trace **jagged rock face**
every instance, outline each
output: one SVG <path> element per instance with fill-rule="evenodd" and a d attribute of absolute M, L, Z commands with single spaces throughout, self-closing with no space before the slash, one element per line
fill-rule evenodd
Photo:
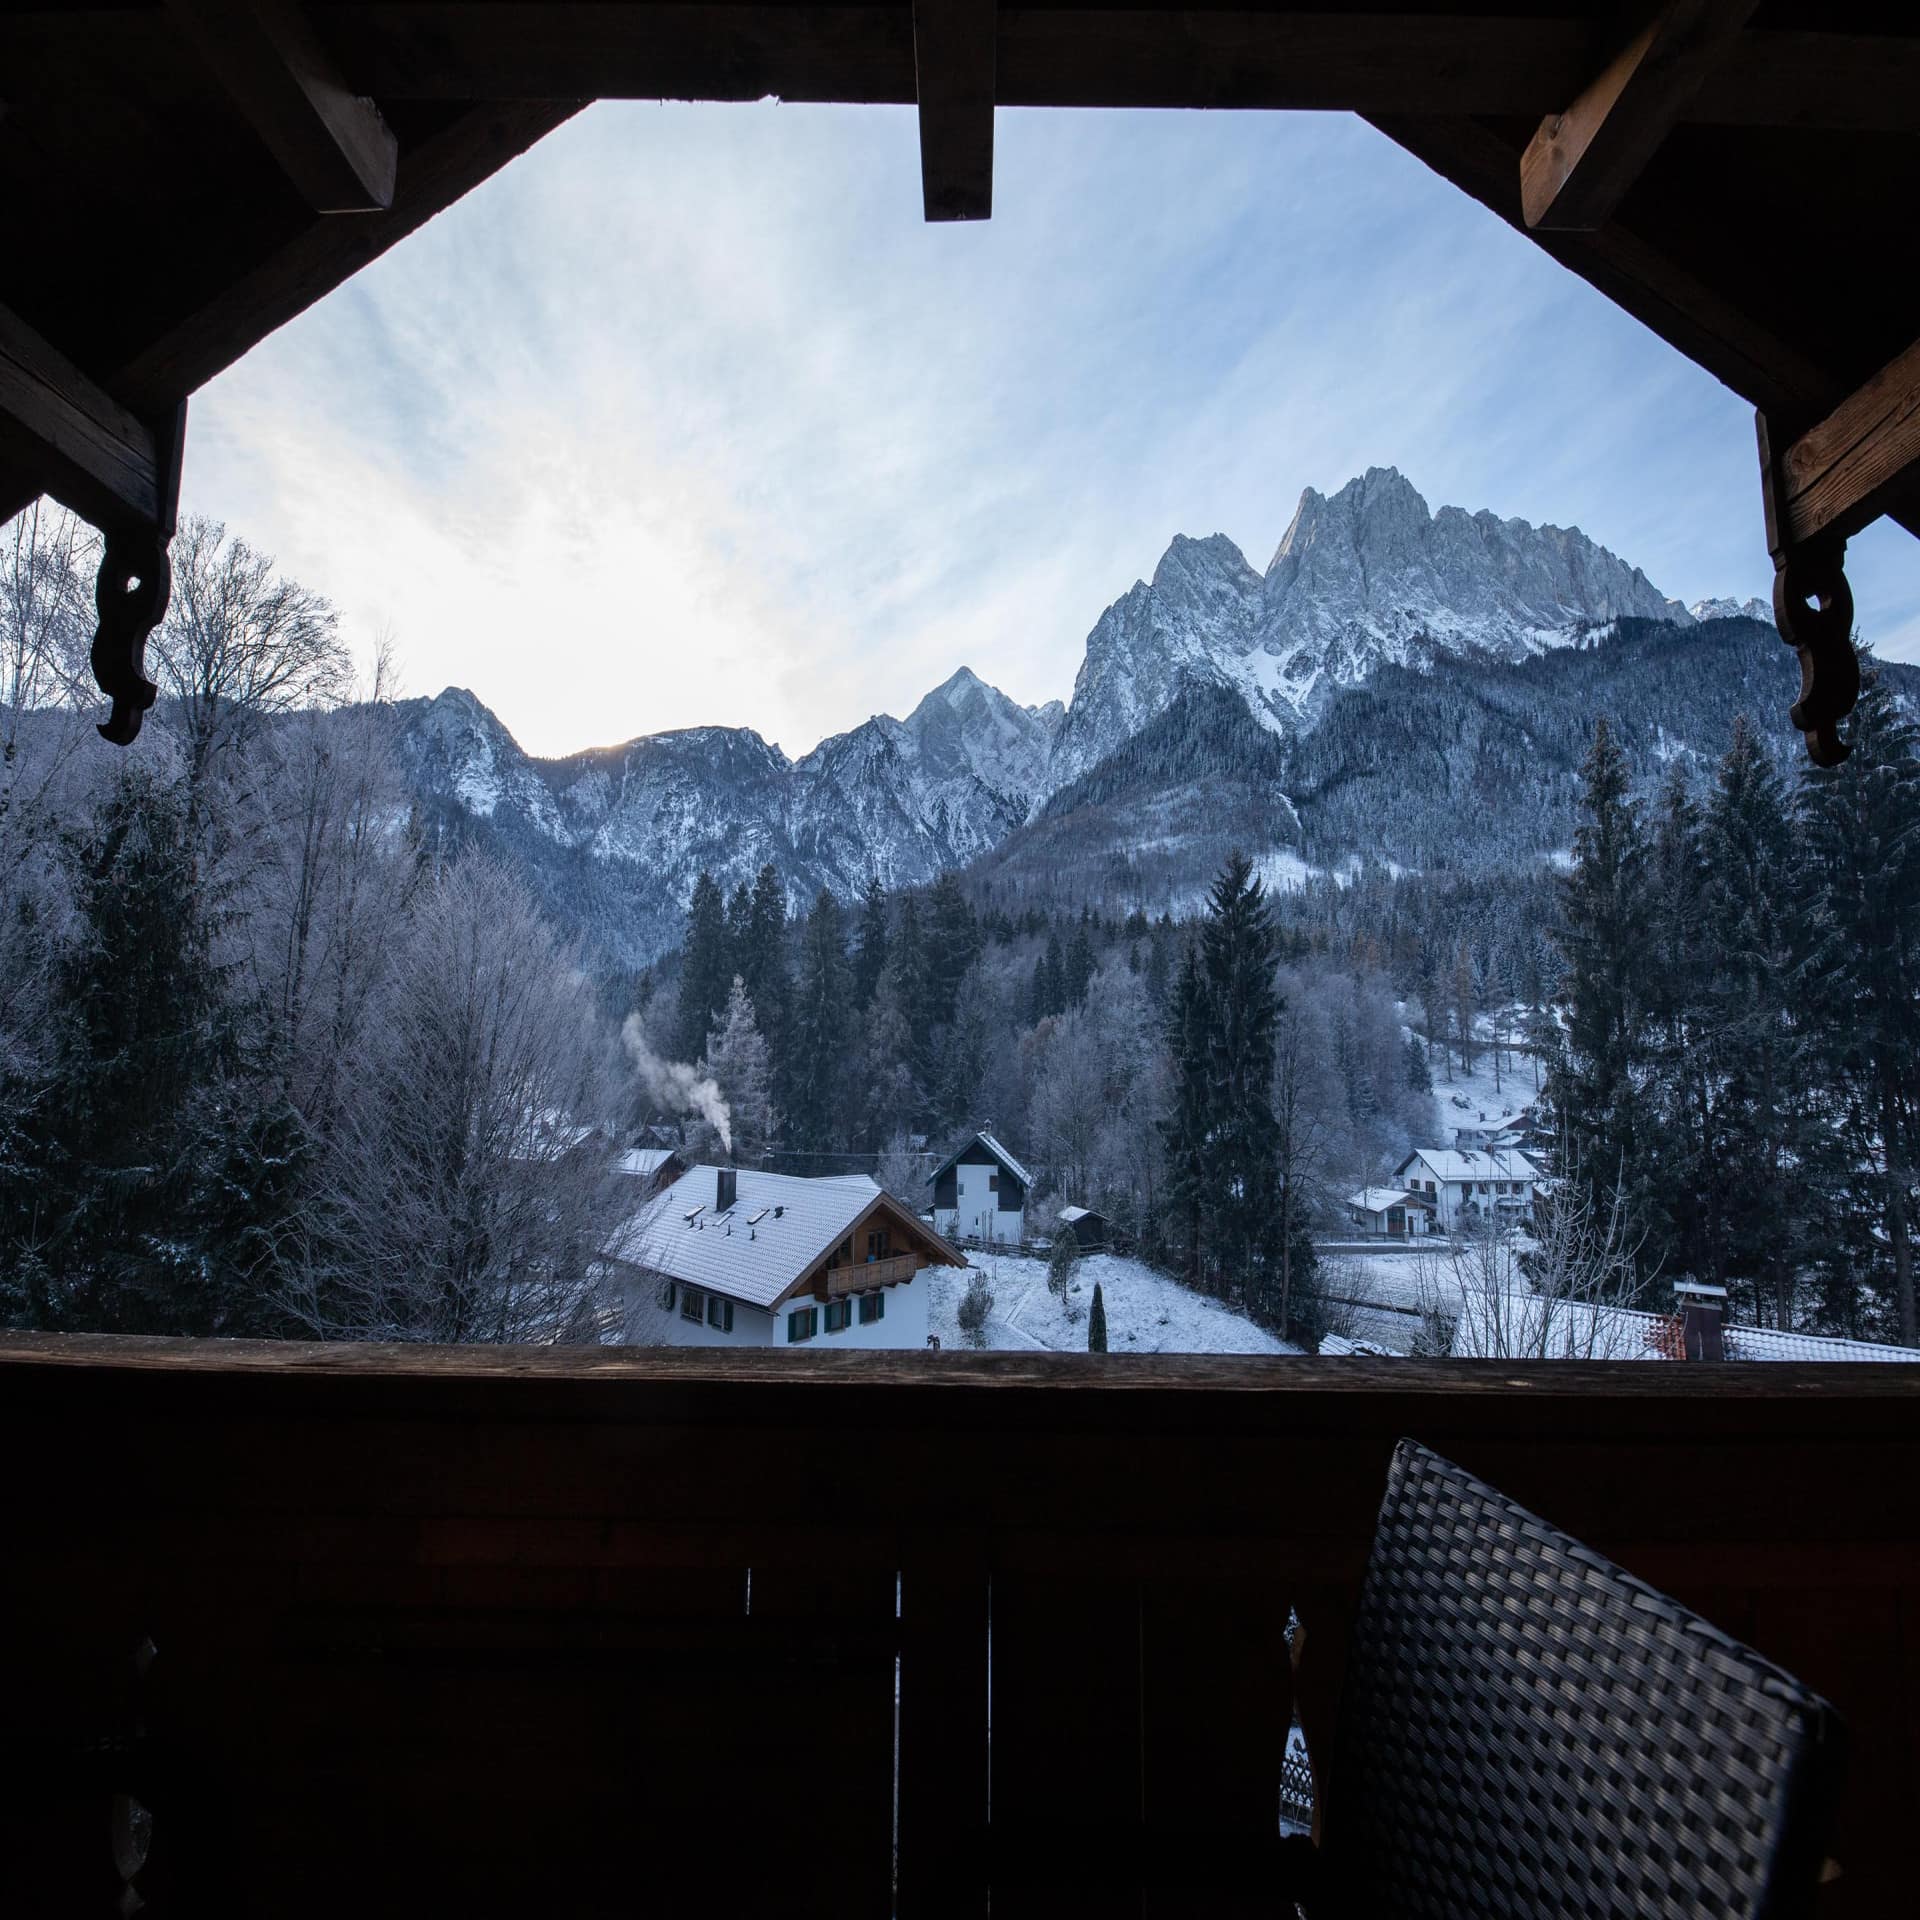
<path fill-rule="evenodd" d="M 1509 660 L 1573 640 L 1622 616 L 1688 622 L 1687 610 L 1662 596 L 1642 573 L 1578 532 L 1444 506 L 1436 515 L 1402 474 L 1373 468 L 1329 498 L 1308 488 L 1262 579 L 1223 535 L 1200 541 L 1176 537 L 1150 585 L 1138 584 L 1104 615 L 1093 631 L 1051 771 L 1056 788 L 1096 764 L 1197 681 L 1234 687 L 1269 725 L 1287 730 L 1312 721 L 1336 688 L 1358 684 L 1384 664 L 1424 666 L 1440 650 Z"/>
<path fill-rule="evenodd" d="M 1520 660 L 1628 617 L 1683 624 L 1767 611 L 1755 602 L 1704 601 L 1691 611 L 1662 597 L 1640 572 L 1576 531 L 1428 504 L 1400 473 L 1373 468 L 1329 497 L 1307 489 L 1263 577 L 1227 537 L 1174 538 L 1154 573 L 1107 609 L 1090 633 L 1071 702 L 1023 708 L 963 667 L 901 720 L 883 714 L 826 740 L 797 764 L 748 729 L 709 727 L 641 738 L 619 748 L 548 762 L 530 760 L 474 696 L 456 688 L 410 711 L 402 750 L 421 798 L 543 875 L 548 898 L 576 913 L 596 941 L 635 965 L 674 942 L 696 874 L 706 867 L 730 890 L 771 859 L 797 908 L 824 886 L 849 899 L 876 876 L 890 887 L 917 884 L 996 849 L 1062 789 L 1109 758 L 1195 688 L 1230 689 L 1267 730 L 1294 740 L 1316 725 L 1339 690 L 1361 685 L 1384 666 L 1425 667 L 1442 651 L 1488 662 Z"/>
<path fill-rule="evenodd" d="M 549 902 L 629 964 L 640 964 L 676 940 L 695 878 L 704 868 L 730 892 L 771 860 L 785 883 L 790 909 L 808 903 L 822 886 L 849 899 L 876 876 L 891 887 L 922 883 L 989 850 L 1025 819 L 1042 796 L 1058 712 L 1029 712 L 963 668 L 902 721 L 882 715 L 824 743 L 796 764 L 750 729 L 707 727 L 643 737 L 620 747 L 544 762 L 525 756 L 496 718 L 466 691 L 454 688 L 408 711 L 401 753 L 415 791 L 431 806 L 465 823 L 496 851 L 532 870 Z"/>
<path fill-rule="evenodd" d="M 1354 685 L 1382 663 L 1419 664 L 1436 648 L 1516 660 L 1621 618 L 1673 618 L 1671 603 L 1639 571 L 1577 531 L 1446 506 L 1431 515 L 1423 498 L 1395 469 L 1371 469 L 1328 500 L 1308 489 L 1266 572 L 1261 643 L 1279 662 L 1279 680 L 1296 711 L 1304 711 L 1332 685 Z"/>
<path fill-rule="evenodd" d="M 1058 788 L 1091 768 L 1170 706 L 1183 689 L 1198 682 L 1245 688 L 1249 635 L 1258 612 L 1262 582 L 1235 545 L 1221 534 L 1200 541 L 1177 535 L 1158 566 L 1151 584 L 1137 581 L 1128 594 L 1107 609 L 1088 637 L 1085 655 L 1051 760 L 1048 789 Z"/>

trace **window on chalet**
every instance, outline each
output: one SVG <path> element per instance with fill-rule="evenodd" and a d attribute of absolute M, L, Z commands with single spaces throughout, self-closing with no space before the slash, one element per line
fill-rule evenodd
<path fill-rule="evenodd" d="M 846 1330 L 851 1322 L 851 1300 L 830 1301 L 825 1308 L 825 1329 L 829 1334 Z"/>
<path fill-rule="evenodd" d="M 998 1176 L 997 1172 L 989 1172 L 987 1184 L 990 1191 L 997 1191 L 998 1183 Z"/>
<path fill-rule="evenodd" d="M 716 1294 L 710 1294 L 707 1299 L 706 1314 L 707 1324 L 715 1329 L 729 1334 L 733 1329 L 733 1314 L 734 1302 Z"/>
<path fill-rule="evenodd" d="M 681 1318 L 697 1323 L 701 1322 L 705 1315 L 707 1297 L 702 1289 L 686 1285 L 681 1292 Z"/>
<path fill-rule="evenodd" d="M 794 1343 L 814 1338 L 818 1330 L 818 1309 L 810 1307 L 791 1311 L 788 1317 L 788 1341 Z"/>
<path fill-rule="evenodd" d="M 887 1228 L 867 1232 L 866 1247 L 867 1259 L 871 1261 L 886 1257 L 889 1250 L 889 1236 Z"/>
<path fill-rule="evenodd" d="M 859 1297 L 859 1320 L 861 1324 L 868 1324 L 884 1318 L 885 1298 L 883 1293 L 876 1292 Z"/>

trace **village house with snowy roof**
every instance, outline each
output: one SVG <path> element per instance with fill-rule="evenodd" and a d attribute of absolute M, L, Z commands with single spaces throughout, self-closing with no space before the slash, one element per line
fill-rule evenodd
<path fill-rule="evenodd" d="M 969 1243 L 1019 1245 L 1024 1238 L 1026 1202 L 1033 1183 L 1031 1175 L 992 1134 L 982 1129 L 969 1136 L 928 1178 L 933 1190 L 933 1222 L 936 1232 L 952 1240 Z"/>
<path fill-rule="evenodd" d="M 606 1244 L 605 1259 L 624 1290 L 626 1341 L 641 1345 L 820 1346 L 905 1349 L 926 1346 L 929 1325 L 927 1268 L 966 1266 L 962 1256 L 865 1174 L 813 1178 L 696 1164 L 631 1215 Z"/>
<path fill-rule="evenodd" d="M 1389 1186 L 1431 1202 L 1439 1230 L 1450 1232 L 1489 1222 L 1517 1224 L 1529 1217 L 1546 1176 L 1524 1151 L 1503 1147 L 1446 1149 L 1416 1146 L 1394 1169 Z"/>
<path fill-rule="evenodd" d="M 1438 1204 L 1423 1191 L 1397 1186 L 1367 1186 L 1350 1195 L 1346 1203 L 1350 1220 L 1362 1233 L 1397 1238 L 1417 1238 L 1432 1230 Z"/>

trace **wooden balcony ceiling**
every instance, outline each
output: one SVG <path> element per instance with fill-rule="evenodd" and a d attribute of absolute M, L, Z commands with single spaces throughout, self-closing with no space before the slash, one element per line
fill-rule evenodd
<path fill-rule="evenodd" d="M 643 0 L 177 0 L 120 6 L 0 0 L 0 191 L 10 242 L 0 259 L 0 517 L 45 488 L 97 519 L 151 519 L 155 425 L 197 386 L 595 97 L 918 103 L 928 217 L 986 217 L 992 202 L 992 107 L 998 105 L 1356 110 L 1751 401 L 1797 437 L 1915 345 L 1910 249 L 1920 197 L 1920 25 L 1911 8 L 1849 0 L 1665 0 L 1628 39 L 1614 0 L 1395 0 L 1391 6 L 1020 6 L 944 0 L 905 4 L 655 4 Z M 1914 379 L 1897 377 L 1861 399 L 1866 422 L 1841 422 L 1846 445 L 1872 440 L 1826 514 L 1844 532 L 1887 510 L 1920 527 L 1910 491 Z M 609 195 L 648 192 L 638 179 L 607 181 Z"/>

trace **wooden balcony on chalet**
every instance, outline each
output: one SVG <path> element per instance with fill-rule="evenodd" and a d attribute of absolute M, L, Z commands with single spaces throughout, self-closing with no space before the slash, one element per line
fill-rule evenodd
<path fill-rule="evenodd" d="M 362 1348 L 13 1335 L 0 1342 L 0 1440 L 10 1465 L 0 1522 L 0 1628 L 9 1649 L 0 1868 L 22 1913 L 118 1912 L 123 1866 L 154 1913 L 675 1912 L 863 1915 L 1264 1914 L 1290 1720 L 1323 1726 L 1393 1444 L 1413 1434 L 1706 1614 L 1827 1694 L 1848 1721 L 1852 1762 L 1821 1911 L 1869 1917 L 1908 1910 L 1911 1810 L 1920 1786 L 1920 1368 L 1792 1365 L 1700 1367 L 998 1354 Z M 1303 1623 L 1297 1681 L 1286 1632 L 1290 1607 Z"/>
<path fill-rule="evenodd" d="M 820 1298 L 834 1298 L 910 1281 L 926 1263 L 918 1253 L 904 1253 L 861 1262 L 846 1263 L 821 1270 L 816 1290 Z"/>

